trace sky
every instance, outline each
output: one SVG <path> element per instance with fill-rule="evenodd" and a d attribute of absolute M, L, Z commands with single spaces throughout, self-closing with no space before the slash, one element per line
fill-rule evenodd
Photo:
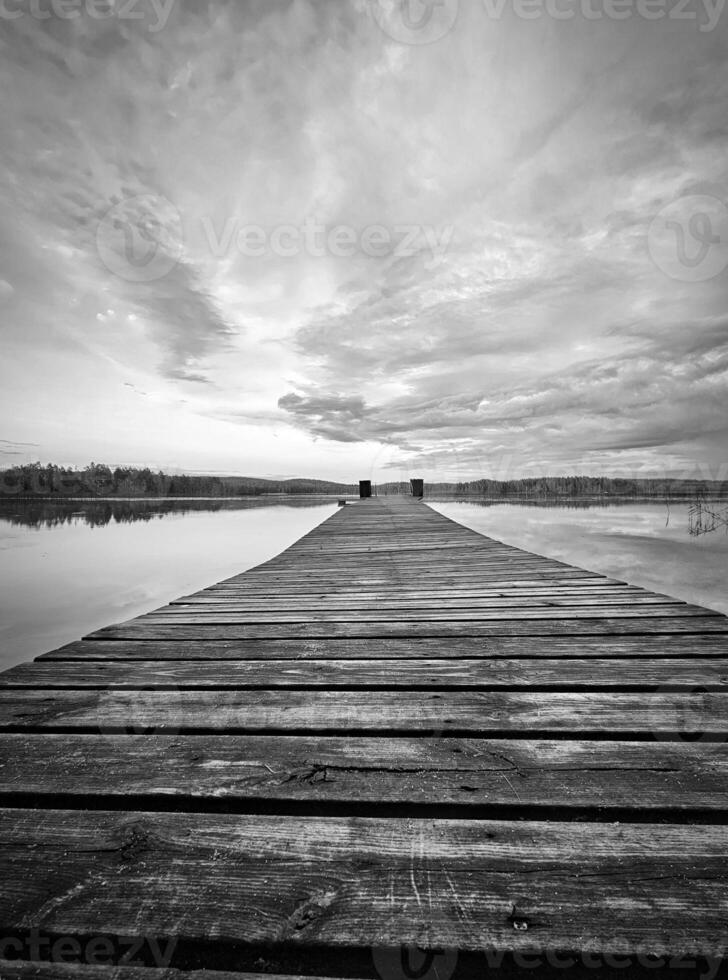
<path fill-rule="evenodd" d="M 325 0 L 0 0 L 0 467 L 38 459 L 71 466 L 97 462 L 258 476 L 443 480 L 566 473 L 728 478 L 728 10 L 714 0 Z"/>

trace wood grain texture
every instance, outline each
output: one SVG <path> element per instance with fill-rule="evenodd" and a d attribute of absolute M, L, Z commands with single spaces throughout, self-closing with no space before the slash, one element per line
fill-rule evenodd
<path fill-rule="evenodd" d="M 167 690 L 153 691 L 33 689 L 29 690 L 0 689 L 0 732 L 28 731 L 131 732 L 158 731 L 261 732 L 265 731 L 429 733 L 446 732 L 496 736 L 503 732 L 515 736 L 575 735 L 582 737 L 643 737 L 677 741 L 691 736 L 722 740 L 728 737 L 728 693 L 694 690 L 659 693 L 599 693 L 427 691 L 249 691 Z"/>
<path fill-rule="evenodd" d="M 139 626 L 217 624 L 253 625 L 264 624 L 314 624 L 319 625 L 356 623 L 356 625 L 377 624 L 389 625 L 414 622 L 419 626 L 443 621 L 447 623 L 505 621 L 539 619 L 600 619 L 604 617 L 641 619 L 650 618 L 716 617 L 710 610 L 686 604 L 602 603 L 565 604 L 555 600 L 548 602 L 474 608 L 435 609 L 431 606 L 399 609 L 315 610 L 298 610 L 284 611 L 260 609 L 254 611 L 219 608 L 210 610 L 187 606 L 170 606 L 129 621 Z"/>
<path fill-rule="evenodd" d="M 308 592 L 302 588 L 291 595 L 273 596 L 266 592 L 258 596 L 254 590 L 219 586 L 210 588 L 195 594 L 174 600 L 172 604 L 207 604 L 226 603 L 257 605 L 264 598 L 275 605 L 301 603 L 305 605 L 323 603 L 330 607 L 346 606 L 352 608 L 367 604 L 384 602 L 398 604 L 437 601 L 467 603 L 470 599 L 552 595 L 557 596 L 572 595 L 586 597 L 598 595 L 621 596 L 638 596 L 644 594 L 644 590 L 633 586 L 596 583 L 589 579 L 571 583 L 566 580 L 555 580 L 551 582 L 519 582 L 490 586 L 434 589 L 425 587 L 419 590 L 412 588 L 384 590 L 351 590 L 343 587 L 338 590 L 327 591 L 312 589 Z M 671 603 L 676 600 L 666 596 Z"/>
<path fill-rule="evenodd" d="M 337 596 L 309 599 L 302 597 L 292 598 L 264 597 L 256 599 L 234 597 L 177 601 L 162 609 L 169 613 L 185 612 L 204 613 L 229 612 L 271 612 L 314 611 L 345 612 L 355 616 L 362 612 L 374 610 L 388 610 L 424 612 L 432 608 L 433 602 L 441 610 L 472 610 L 506 608 L 513 609 L 545 606 L 622 605 L 675 605 L 675 599 L 646 592 L 615 589 L 611 590 L 555 590 L 540 592 L 513 591 L 512 595 L 494 593 L 483 596 L 472 594 L 461 596 L 427 595 L 416 598 L 400 598 L 378 594 L 347 599 Z"/>
<path fill-rule="evenodd" d="M 105 966 L 100 964 L 49 962 L 20 962 L 0 959 L 0 979 L 5 980 L 306 980 L 300 976 L 253 973 L 243 973 L 213 970 L 183 970 L 137 966 Z M 81 956 L 105 956 L 103 941 L 99 947 L 81 943 Z M 63 955 L 63 947 L 58 947 L 58 956 Z"/>
<path fill-rule="evenodd" d="M 519 618 L 464 622 L 455 620 L 426 622 L 410 621 L 365 622 L 208 624 L 192 623 L 148 623 L 137 620 L 99 630 L 89 635 L 87 639 L 128 640 L 138 639 L 187 641 L 305 639 L 404 638 L 410 640 L 435 637 L 443 638 L 521 636 L 591 636 L 642 635 L 653 634 L 671 636 L 678 634 L 698 635 L 716 633 L 728 635 L 728 618 L 721 616 L 659 616 L 649 617 L 640 614 L 621 618 L 612 618 L 607 615 L 600 618 Z"/>
<path fill-rule="evenodd" d="M 629 825 L 539 822 L 230 816 L 13 810 L 0 812 L 0 873 L 5 886 L 0 893 L 0 920 L 68 935 L 116 933 L 125 920 L 144 936 L 177 936 L 189 942 L 216 936 L 219 941 L 355 948 L 407 944 L 463 950 L 556 948 L 604 950 L 619 937 L 631 947 L 663 952 L 723 948 L 728 941 L 728 895 L 723 874 L 728 828 L 720 826 Z"/>
<path fill-rule="evenodd" d="M 607 658 L 618 660 L 662 658 L 728 658 L 728 634 L 701 635 L 645 634 L 496 637 L 478 637 L 462 636 L 442 638 L 382 638 L 231 640 L 194 640 L 175 639 L 174 635 L 168 640 L 88 640 L 69 644 L 39 657 L 36 662 L 131 661 L 181 661 L 196 664 L 207 661 L 252 660 L 357 660 L 396 659 L 401 661 L 427 659 L 522 659 L 533 661 L 540 659 Z"/>
<path fill-rule="evenodd" d="M 228 690 L 293 688 L 344 688 L 421 690 L 462 688 L 472 690 L 523 689 L 583 690 L 587 691 L 620 689 L 655 690 L 704 688 L 717 690 L 728 689 L 728 658 L 693 657 L 636 658 L 615 662 L 614 658 L 530 659 L 481 658 L 475 659 L 455 658 L 407 660 L 387 659 L 342 659 L 292 661 L 288 659 L 228 660 L 216 665 L 214 670 L 201 670 L 198 661 L 149 660 L 144 662 L 105 660 L 42 660 L 12 668 L 0 675 L 0 688 L 123 689 L 205 689 Z"/>
<path fill-rule="evenodd" d="M 496 739 L 344 737 L 125 735 L 16 735 L 0 735 L 0 805 L 7 806 L 15 799 L 33 796 L 43 806 L 56 806 L 59 798 L 82 809 L 88 799 L 102 800 L 104 806 L 167 807 L 191 809 L 231 805 L 243 811 L 266 802 L 273 808 L 285 802 L 309 803 L 313 808 L 334 804 L 392 804 L 464 808 L 541 808 L 545 813 L 596 810 L 608 821 L 613 810 L 660 811 L 676 819 L 686 810 L 720 813 L 728 809 L 728 746 L 724 743 L 656 742 Z"/>

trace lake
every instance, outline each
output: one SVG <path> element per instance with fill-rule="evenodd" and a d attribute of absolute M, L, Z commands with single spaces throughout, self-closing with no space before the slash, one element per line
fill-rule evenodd
<path fill-rule="evenodd" d="M 336 499 L 312 497 L 265 498 L 226 500 L 62 500 L 0 501 L 0 667 L 12 666 L 107 625 L 129 619 L 272 558 L 337 510 Z M 428 501 L 435 509 L 467 526 L 508 543 L 728 613 L 726 582 L 728 567 L 728 537 L 720 530 L 696 539 L 688 534 L 688 504 L 682 503 L 604 503 L 579 506 L 445 501 Z"/>
<path fill-rule="evenodd" d="M 16 665 L 101 627 L 146 613 L 178 597 L 234 575 L 275 556 L 338 509 L 336 499 L 312 497 L 266 498 L 227 500 L 41 500 L 0 502 L 0 668 Z"/>

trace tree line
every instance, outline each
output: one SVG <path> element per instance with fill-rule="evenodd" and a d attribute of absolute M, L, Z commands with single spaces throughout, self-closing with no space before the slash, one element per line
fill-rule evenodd
<path fill-rule="evenodd" d="M 504 497 L 523 497 L 527 498 L 604 496 L 647 497 L 718 495 L 728 494 L 728 481 L 703 480 L 668 478 L 644 478 L 640 479 L 581 476 L 576 475 L 563 477 L 543 477 L 506 480 L 480 479 L 466 482 L 446 483 L 430 483 L 425 480 L 425 495 L 448 494 L 465 497 L 472 496 L 493 498 Z M 380 485 L 376 491 L 381 494 L 411 493 L 410 483 L 396 482 Z"/>
<path fill-rule="evenodd" d="M 274 480 L 232 476 L 170 474 L 145 468 L 110 466 L 93 462 L 82 470 L 35 462 L 0 470 L 0 495 L 8 497 L 117 497 L 121 498 L 152 497 L 218 498 L 275 494 L 325 494 L 358 495 L 358 483 L 347 484 L 315 479 Z M 648 479 L 575 476 L 545 477 L 504 480 L 481 479 L 463 482 L 425 482 L 426 496 L 441 494 L 493 498 L 504 497 L 538 498 L 606 496 L 641 497 L 728 495 L 728 482 L 670 478 Z M 410 494 L 410 482 L 390 482 L 377 485 L 374 491 L 379 494 Z"/>
<path fill-rule="evenodd" d="M 0 494 L 5 496 L 26 497 L 38 496 L 57 497 L 214 497 L 253 496 L 278 493 L 297 494 L 351 494 L 359 491 L 357 486 L 312 479 L 270 480 L 244 477 L 204 475 L 172 475 L 146 468 L 115 467 L 93 462 L 82 470 L 47 464 L 35 463 L 16 466 L 0 471 Z"/>

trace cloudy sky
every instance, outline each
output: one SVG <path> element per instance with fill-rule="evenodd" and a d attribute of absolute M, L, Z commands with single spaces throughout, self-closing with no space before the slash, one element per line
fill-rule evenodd
<path fill-rule="evenodd" d="M 720 475 L 728 454 L 728 227 L 728 9 L 695 0 L 678 16 L 667 0 L 622 5 L 570 0 L 505 8 L 495 0 L 444 0 L 436 7 L 396 0 L 164 0 L 70 1 L 62 8 L 5 0 L 0 15 L 0 338 L 0 465 L 36 459 L 75 465 L 95 461 L 266 476 L 463 478 L 573 472 Z"/>

